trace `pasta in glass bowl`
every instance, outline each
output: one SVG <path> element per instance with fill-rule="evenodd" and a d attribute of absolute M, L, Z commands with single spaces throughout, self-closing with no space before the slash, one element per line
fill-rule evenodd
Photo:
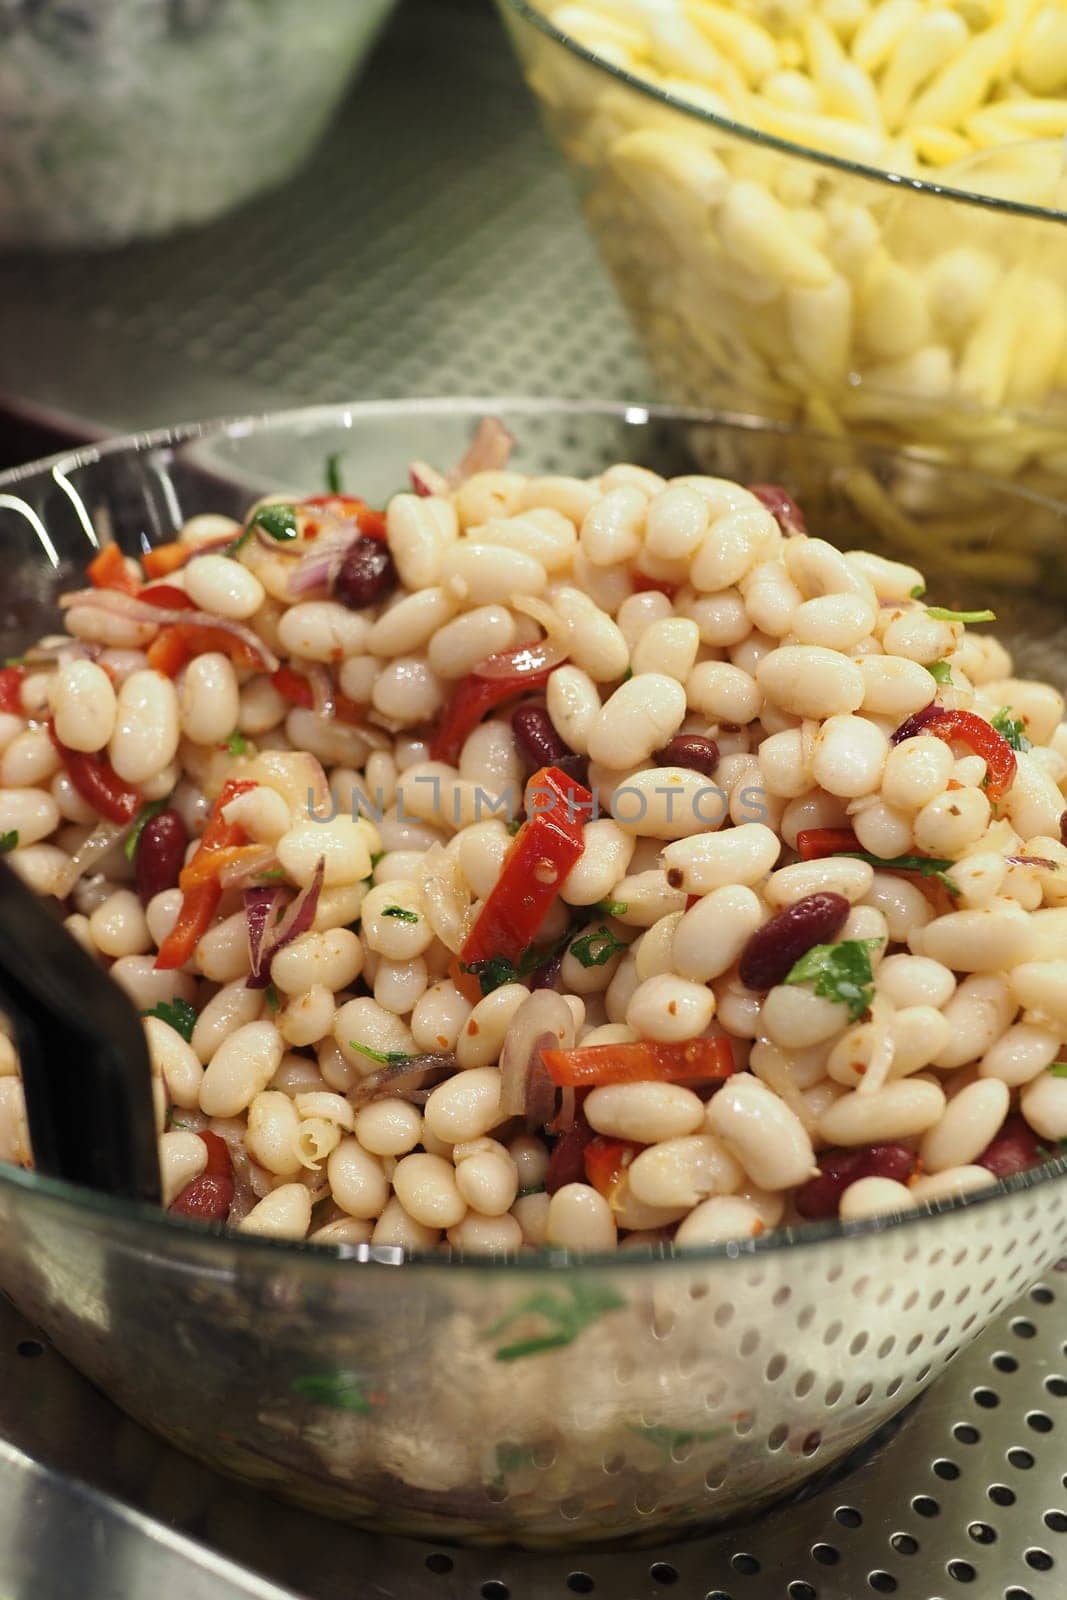
<path fill-rule="evenodd" d="M 5 477 L 0 526 L 19 556 L 7 605 L 0 766 L 0 831 L 9 864 L 47 896 L 144 1014 L 157 1098 L 165 1213 L 85 1193 L 28 1168 L 14 1048 L 5 1043 L 0 1101 L 0 1171 L 0 1283 L 75 1361 L 135 1415 L 194 1453 L 327 1512 L 433 1536 L 548 1543 L 645 1536 L 732 1515 L 831 1464 L 912 1396 L 1063 1247 L 1060 919 L 1063 698 L 1053 686 L 1058 619 L 1029 596 L 996 599 L 1017 675 L 964 577 L 919 596 L 923 573 L 871 537 L 845 487 L 809 533 L 790 494 L 789 443 L 832 484 L 835 444 L 700 414 L 510 402 L 452 477 L 481 406 L 427 403 L 330 409 L 120 442 Z M 890 500 L 916 467 L 870 450 L 863 468 Z M 1052 534 L 1064 511 L 1028 501 Z"/>
<path fill-rule="evenodd" d="M 1062 8 L 900 4 L 718 4 L 711 1 L 499 0 L 530 86 L 571 168 L 591 227 L 667 398 L 799 421 L 822 432 L 883 442 L 1055 493 L 1067 478 L 1067 182 L 1062 148 L 1067 59 Z"/>

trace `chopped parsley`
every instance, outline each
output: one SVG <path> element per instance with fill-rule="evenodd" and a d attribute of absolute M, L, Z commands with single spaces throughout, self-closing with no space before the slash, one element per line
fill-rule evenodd
<path fill-rule="evenodd" d="M 511 1443 L 504 1443 L 496 1446 L 496 1457 L 497 1473 L 494 1482 L 502 1486 L 507 1476 L 528 1469 L 534 1465 L 534 1451 L 529 1447 Z"/>
<path fill-rule="evenodd" d="M 522 815 L 510 818 L 506 825 L 507 830 L 512 836 L 517 835 L 524 823 L 525 819 Z"/>
<path fill-rule="evenodd" d="M 516 963 L 504 956 L 496 956 L 468 964 L 460 962 L 461 971 L 470 973 L 478 978 L 483 997 L 506 984 L 520 982 L 556 957 L 569 943 L 573 929 L 568 929 L 554 944 L 547 946 L 532 945 L 522 952 Z"/>
<path fill-rule="evenodd" d="M 340 466 L 341 456 L 340 452 L 333 452 L 327 455 L 325 463 L 325 480 L 327 489 L 331 494 L 338 495 L 343 494 L 342 479 Z"/>
<path fill-rule="evenodd" d="M 1048 1070 L 1053 1077 L 1060 1078 L 1067 1078 L 1067 1062 L 1063 1061 L 1058 1061 L 1051 1064 Z"/>
<path fill-rule="evenodd" d="M 925 664 L 926 669 L 938 684 L 950 684 L 952 680 L 951 667 L 947 661 L 940 660 Z"/>
<path fill-rule="evenodd" d="M 914 586 L 909 592 L 911 599 L 919 599 L 925 596 L 926 592 L 926 588 L 925 584 L 921 583 Z"/>
<path fill-rule="evenodd" d="M 367 1414 L 371 1411 L 371 1402 L 366 1393 L 362 1382 L 357 1375 L 342 1371 L 317 1374 L 309 1374 L 296 1378 L 292 1385 L 293 1392 L 312 1403 L 344 1411 Z"/>
<path fill-rule="evenodd" d="M 149 1010 L 142 1012 L 142 1017 L 153 1017 L 164 1022 L 182 1037 L 188 1044 L 191 1040 L 197 1019 L 197 1009 L 189 1002 L 181 998 L 177 998 L 172 1002 L 162 1001 Z"/>
<path fill-rule="evenodd" d="M 847 940 L 831 945 L 815 945 L 795 964 L 785 979 L 788 985 L 812 984 L 816 995 L 847 1006 L 851 1021 L 858 1021 L 869 1009 L 873 995 L 874 983 L 869 951 L 880 947 L 882 940 Z"/>
<path fill-rule="evenodd" d="M 620 681 L 624 683 L 631 681 L 634 675 L 632 667 L 628 666 Z"/>
<path fill-rule="evenodd" d="M 996 614 L 990 609 L 985 610 L 965 611 L 936 606 L 929 606 L 925 608 L 928 615 L 936 620 L 969 624 L 996 621 Z"/>
<path fill-rule="evenodd" d="M 1013 750 L 1024 754 L 1032 748 L 1031 742 L 1025 735 L 1025 725 L 1022 719 L 1013 719 L 1010 714 L 1012 708 L 1007 706 L 1000 709 L 991 720 L 991 725 Z"/>
<path fill-rule="evenodd" d="M 850 858 L 866 861 L 877 870 L 914 872 L 925 878 L 936 878 L 953 897 L 960 895 L 959 885 L 949 876 L 949 870 L 956 864 L 950 859 L 907 854 L 891 858 L 882 858 L 867 851 L 844 852 Z"/>
<path fill-rule="evenodd" d="M 590 908 L 591 912 L 605 917 L 614 918 L 623 916 L 628 911 L 628 903 L 622 901 L 606 900 L 597 903 Z"/>
<path fill-rule="evenodd" d="M 630 1430 L 660 1450 L 665 1461 L 671 1462 L 678 1459 L 678 1453 L 697 1443 L 712 1440 L 726 1432 L 726 1427 L 708 1430 L 687 1430 L 677 1431 L 662 1425 L 644 1425 L 630 1424 Z"/>
<path fill-rule="evenodd" d="M 387 917 L 409 924 L 417 924 L 419 920 L 418 913 L 396 905 L 392 905 L 385 908 L 382 914 Z"/>
<path fill-rule="evenodd" d="M 241 756 L 247 753 L 247 738 L 236 728 L 226 741 L 226 748 L 231 756 Z"/>
<path fill-rule="evenodd" d="M 19 843 L 19 834 L 18 830 L 10 830 L 0 835 L 0 854 L 8 853 L 16 849 Z"/>
<path fill-rule="evenodd" d="M 545 1291 L 532 1294 L 489 1328 L 484 1336 L 487 1340 L 497 1338 L 526 1316 L 541 1318 L 548 1327 L 544 1333 L 498 1346 L 494 1353 L 496 1361 L 509 1362 L 571 1344 L 584 1330 L 605 1313 L 621 1308 L 627 1303 L 613 1288 L 577 1279 L 559 1291 Z"/>
<path fill-rule="evenodd" d="M 570 953 L 586 968 L 605 966 L 618 952 L 627 949 L 626 942 L 616 938 L 609 928 L 602 924 L 598 929 L 574 941 L 570 946 Z"/>
<path fill-rule="evenodd" d="M 280 867 L 264 870 L 256 875 L 262 883 L 279 882 L 284 881 L 286 877 L 286 871 Z"/>
<path fill-rule="evenodd" d="M 272 1013 L 276 1013 L 280 1007 L 280 999 L 274 984 L 269 984 L 265 992 L 265 996 L 268 1007 Z"/>
<path fill-rule="evenodd" d="M 124 854 L 127 861 L 132 862 L 135 858 L 141 836 L 146 825 L 157 815 L 166 808 L 167 802 L 163 800 L 159 800 L 146 805 L 140 810 L 135 819 L 131 830 L 124 844 Z"/>
<path fill-rule="evenodd" d="M 298 538 L 298 524 L 296 510 L 292 505 L 273 504 L 261 507 L 254 512 L 247 525 L 246 533 L 250 533 L 257 525 L 261 527 L 274 539 L 279 542 L 285 542 Z"/>
<path fill-rule="evenodd" d="M 381 1052 L 357 1041 L 348 1041 L 349 1047 L 381 1065 L 391 1066 L 411 1060 L 410 1054 L 399 1052 Z"/>

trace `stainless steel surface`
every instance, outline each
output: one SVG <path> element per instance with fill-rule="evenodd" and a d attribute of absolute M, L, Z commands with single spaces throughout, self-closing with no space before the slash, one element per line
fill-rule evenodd
<path fill-rule="evenodd" d="M 805 1500 L 704 1539 L 626 1554 L 548 1555 L 451 1549 L 365 1534 L 322 1521 L 225 1481 L 169 1449 L 127 1420 L 0 1300 L 0 1591 L 6 1600 L 284 1600 L 295 1591 L 309 1600 L 353 1600 L 364 1595 L 416 1600 L 541 1600 L 574 1593 L 640 1600 L 857 1600 L 872 1594 L 896 1594 L 899 1600 L 1063 1600 L 1067 1567 L 1067 1492 L 1062 1438 L 1067 1422 L 1067 1282 L 1052 1273 L 966 1352 L 881 1442 Z"/>
<path fill-rule="evenodd" d="M 311 167 L 285 188 L 216 224 L 187 236 L 106 255 L 0 258 L 0 391 L 8 402 L 35 416 L 74 419 L 90 431 L 121 431 L 193 418 L 325 400 L 466 392 L 648 397 L 651 387 L 616 298 L 587 235 L 561 163 L 549 147 L 500 25 L 485 2 L 406 0 Z"/>

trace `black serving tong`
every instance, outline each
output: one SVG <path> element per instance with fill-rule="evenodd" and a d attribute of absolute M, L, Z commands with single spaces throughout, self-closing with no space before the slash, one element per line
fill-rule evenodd
<path fill-rule="evenodd" d="M 0 860 L 0 1006 L 12 1024 L 20 1059 L 35 1170 L 121 1198 L 158 1203 L 161 1196 L 149 1058 L 140 1017 L 125 994 L 68 933 L 50 907 L 27 888 L 7 864 Z"/>

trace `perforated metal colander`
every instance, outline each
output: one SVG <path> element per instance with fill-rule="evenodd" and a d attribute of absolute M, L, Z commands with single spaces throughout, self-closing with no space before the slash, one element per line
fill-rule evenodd
<path fill-rule="evenodd" d="M 423 1537 L 552 1546 L 620 1539 L 644 1541 L 746 1513 L 840 1458 L 925 1388 L 969 1339 L 1062 1253 L 1067 1237 L 1063 1158 L 994 1190 L 886 1225 L 828 1223 L 671 1257 L 669 1248 L 574 1260 L 559 1252 L 504 1262 L 403 1261 L 398 1250 L 363 1246 L 336 1251 L 206 1235 L 158 1213 L 23 1174 L 0 1178 L 0 1283 L 71 1359 L 131 1413 L 195 1455 L 328 1514 Z M 784 478 L 817 494 L 819 531 L 873 539 L 854 501 L 856 459 L 841 477 L 832 445 L 753 424 L 626 408 L 476 401 L 325 408 L 272 420 L 143 437 L 0 478 L 0 536 L 14 561 L 0 616 L 3 653 L 48 626 L 50 597 L 85 555 L 86 515 L 107 516 L 120 539 L 166 538 L 191 513 L 235 510 L 266 487 L 315 485 L 329 455 L 339 455 L 345 479 L 375 499 L 396 485 L 409 459 L 455 460 L 484 410 L 499 411 L 518 438 L 517 466 L 588 473 L 613 459 L 641 461 L 673 472 L 698 463 L 750 481 Z M 1014 511 L 1016 538 L 1030 540 L 1050 587 L 1062 511 L 987 484 L 973 511 L 974 542 Z M 922 469 L 872 451 L 859 465 L 889 493 L 907 486 L 914 525 L 922 527 Z M 1032 649 L 1054 637 L 1060 616 L 1003 591 L 1001 617 L 1025 616 Z"/>

